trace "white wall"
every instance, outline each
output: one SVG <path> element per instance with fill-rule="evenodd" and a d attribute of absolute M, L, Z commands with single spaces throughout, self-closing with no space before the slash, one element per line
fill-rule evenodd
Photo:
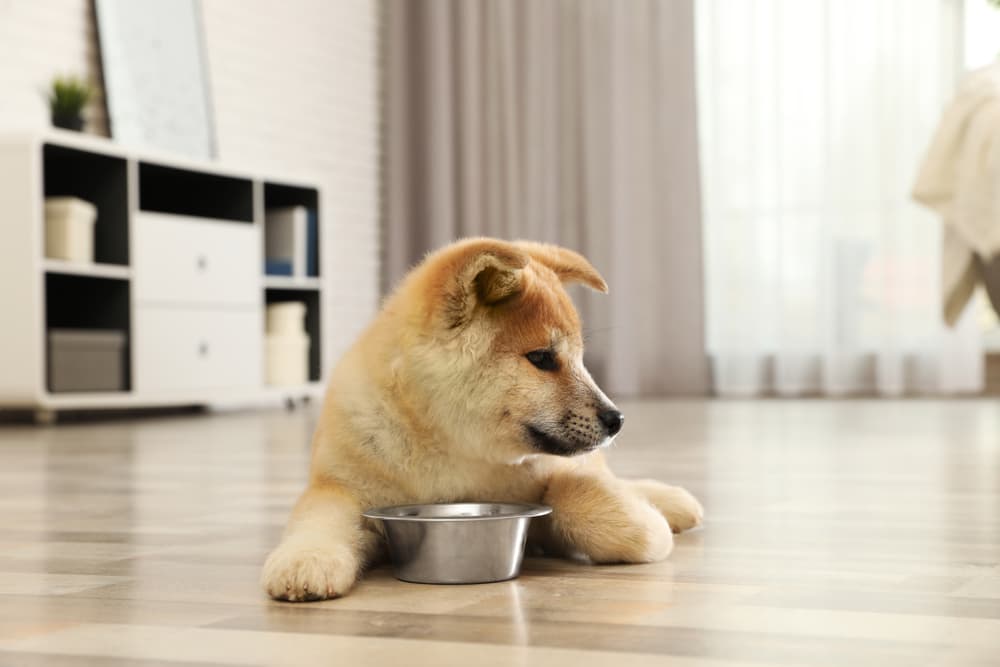
<path fill-rule="evenodd" d="M 0 0 L 0 119 L 0 129 L 38 129 L 50 126 L 45 91 L 54 75 L 73 75 L 92 80 L 99 78 L 100 69 L 95 27 L 92 20 L 90 3 L 85 0 Z M 106 135 L 106 123 L 103 111 L 103 100 L 97 98 L 90 120 L 90 131 Z"/>
<path fill-rule="evenodd" d="M 324 251 L 335 269 L 325 306 L 333 316 L 326 335 L 334 359 L 343 351 L 375 311 L 378 301 L 378 228 L 379 206 L 377 0 L 202 0 L 205 36 L 213 96 L 218 155 L 221 160 L 278 173 L 284 170 L 314 175 L 326 187 Z M 74 73 L 96 80 L 99 70 L 96 36 L 88 0 L 0 0 L 0 129 L 48 127 L 49 123 L 42 91 L 55 73 Z M 102 112 L 92 115 L 90 131 L 106 133 Z"/>

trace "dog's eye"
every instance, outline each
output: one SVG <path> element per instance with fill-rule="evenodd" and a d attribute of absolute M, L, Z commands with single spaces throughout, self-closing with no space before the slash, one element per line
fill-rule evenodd
<path fill-rule="evenodd" d="M 531 351 L 524 356 L 537 368 L 544 371 L 553 371 L 558 370 L 559 365 L 555 353 L 551 350 L 547 349 Z"/>

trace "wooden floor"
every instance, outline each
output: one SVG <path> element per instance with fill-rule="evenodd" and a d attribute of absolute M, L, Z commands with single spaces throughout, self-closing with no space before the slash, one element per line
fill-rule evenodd
<path fill-rule="evenodd" d="M 624 404 L 628 424 L 610 459 L 621 475 L 654 476 L 686 485 L 704 501 L 709 517 L 704 529 L 680 536 L 672 558 L 656 565 L 596 567 L 551 560 L 528 560 L 521 579 L 500 584 L 442 587 L 397 583 L 384 568 L 370 573 L 353 593 L 341 600 L 303 605 L 270 603 L 257 587 L 258 570 L 303 482 L 312 415 L 276 412 L 159 418 L 50 427 L 0 426 L 0 665 L 365 665 L 805 665 L 999 665 L 1000 661 L 1000 402 L 983 401 L 693 402 Z"/>

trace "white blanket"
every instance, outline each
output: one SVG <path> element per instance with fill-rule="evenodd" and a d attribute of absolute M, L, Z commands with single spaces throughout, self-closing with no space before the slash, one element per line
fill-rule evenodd
<path fill-rule="evenodd" d="M 988 259 L 1000 254 L 1000 65 L 992 65 L 971 73 L 963 82 L 956 97 L 944 114 L 918 175 L 912 194 L 913 198 L 938 213 L 944 224 L 942 255 L 942 302 L 944 319 L 950 326 L 956 322 L 970 299 L 979 278 L 974 255 Z"/>

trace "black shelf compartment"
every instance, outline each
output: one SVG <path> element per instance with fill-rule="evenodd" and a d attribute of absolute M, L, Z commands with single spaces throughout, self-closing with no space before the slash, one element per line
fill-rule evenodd
<path fill-rule="evenodd" d="M 305 328 L 310 340 L 308 378 L 310 382 L 316 382 L 320 380 L 322 375 L 321 340 L 321 316 L 320 291 L 312 289 L 299 289 L 267 288 L 265 292 L 265 305 L 284 302 L 302 302 L 306 305 Z"/>
<path fill-rule="evenodd" d="M 125 159 L 54 144 L 44 144 L 42 148 L 43 176 L 43 191 L 45 197 L 64 196 L 78 197 L 95 205 L 97 209 L 97 217 L 94 230 L 94 262 L 121 265 L 129 265 L 129 256 L 127 164 Z"/>
<path fill-rule="evenodd" d="M 322 273 L 321 256 L 323 222 L 319 205 L 319 192 L 314 188 L 271 182 L 265 182 L 263 186 L 263 196 L 266 222 L 266 212 L 270 209 L 297 206 L 305 207 L 311 216 L 315 216 L 316 224 L 316 239 L 312 249 L 313 255 L 311 259 L 316 269 L 315 273 L 306 273 L 307 277 L 317 277 Z"/>
<path fill-rule="evenodd" d="M 253 224 L 253 184 L 251 180 L 165 166 L 144 162 L 139 162 L 139 209 L 145 211 L 216 219 Z"/>
<path fill-rule="evenodd" d="M 48 345 L 48 331 L 59 329 L 116 330 L 125 334 L 122 364 L 124 380 L 123 392 L 130 391 L 132 386 L 130 357 L 131 336 L 130 321 L 130 281 L 121 279 L 50 273 L 45 275 L 46 335 L 45 340 L 47 389 L 53 391 L 48 379 L 50 364 Z"/>

